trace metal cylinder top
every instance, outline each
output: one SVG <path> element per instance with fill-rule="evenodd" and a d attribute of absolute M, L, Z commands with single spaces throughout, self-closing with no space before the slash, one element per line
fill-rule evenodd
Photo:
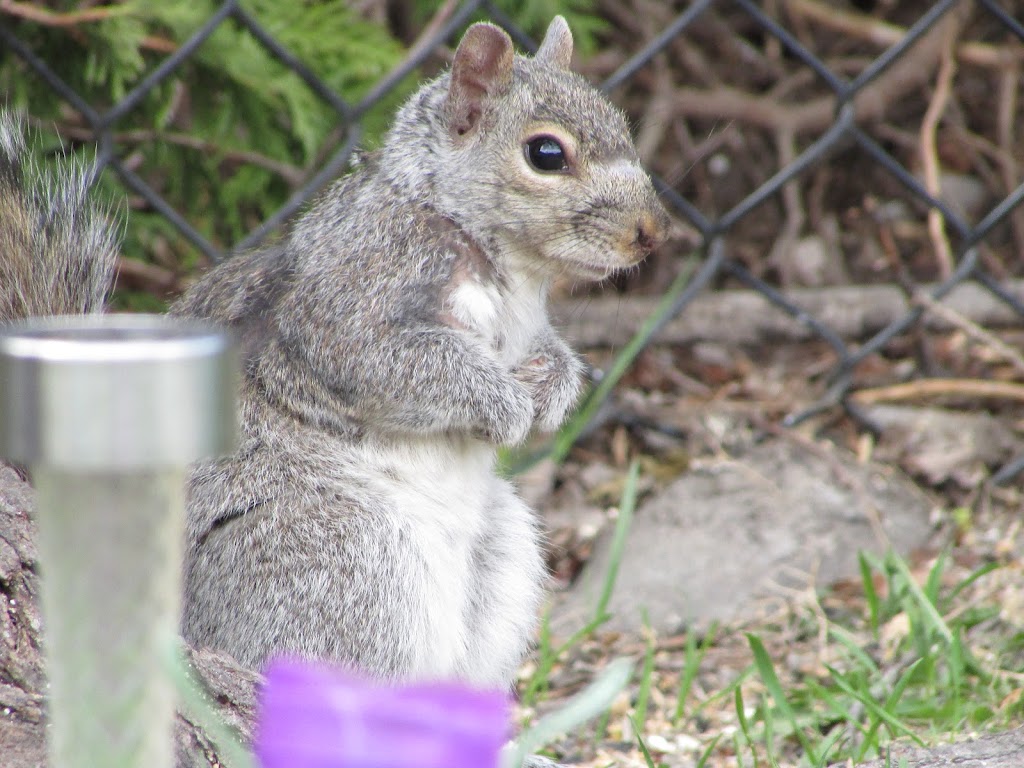
<path fill-rule="evenodd" d="M 209 325 L 164 316 L 115 314 L 38 318 L 0 327 L 0 455 L 14 461 L 84 470 L 119 470 L 181 465 L 230 450 L 236 438 L 237 358 L 228 335 Z"/>

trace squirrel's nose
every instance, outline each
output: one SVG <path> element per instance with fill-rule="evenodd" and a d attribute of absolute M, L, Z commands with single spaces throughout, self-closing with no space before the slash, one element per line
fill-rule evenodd
<path fill-rule="evenodd" d="M 644 213 L 637 220 L 635 241 L 638 247 L 648 253 L 662 243 L 666 237 L 669 223 L 667 214 L 662 209 L 655 213 Z"/>

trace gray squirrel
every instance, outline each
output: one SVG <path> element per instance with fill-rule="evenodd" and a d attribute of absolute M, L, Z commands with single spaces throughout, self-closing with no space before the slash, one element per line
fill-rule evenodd
<path fill-rule="evenodd" d="M 422 86 L 399 111 L 380 149 L 366 156 L 297 220 L 280 243 L 236 256 L 209 272 L 171 310 L 177 315 L 205 318 L 231 328 L 240 340 L 245 367 L 240 396 L 242 439 L 234 455 L 194 465 L 189 479 L 183 634 L 191 644 L 227 652 L 245 665 L 259 667 L 274 654 L 295 654 L 338 662 L 386 680 L 459 679 L 476 685 L 507 688 L 529 647 L 543 593 L 544 569 L 537 521 L 509 483 L 495 474 L 496 448 L 520 444 L 534 428 L 551 432 L 563 422 L 580 392 L 582 364 L 549 323 L 545 304 L 549 285 L 558 275 L 596 280 L 638 262 L 665 237 L 669 219 L 637 157 L 624 116 L 569 67 L 573 40 L 564 18 L 555 17 L 535 57 L 516 56 L 509 35 L 490 23 L 471 25 L 457 48 L 450 72 Z M 52 244 L 31 244 L 44 236 L 20 216 L 28 202 L 12 194 L 17 165 L 5 161 L 0 137 L 0 253 L 15 254 L 0 270 L 0 294 L 88 270 L 102 294 L 110 260 L 108 239 L 70 218 Z M 86 301 L 49 305 L 43 300 L 0 305 L 0 321 L 22 315 L 86 310 L 98 303 L 95 285 Z"/>

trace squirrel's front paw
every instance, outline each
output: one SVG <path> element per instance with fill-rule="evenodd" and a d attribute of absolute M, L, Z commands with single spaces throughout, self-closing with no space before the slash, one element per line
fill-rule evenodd
<path fill-rule="evenodd" d="M 483 438 L 498 445 L 518 445 L 525 441 L 532 427 L 534 419 L 534 405 L 529 392 L 518 382 L 512 382 L 515 384 L 488 405 L 487 414 L 482 432 Z"/>
<path fill-rule="evenodd" d="M 553 355 L 545 353 L 538 354 L 513 372 L 517 380 L 524 384 L 531 394 L 537 427 L 542 431 L 551 432 L 559 428 L 577 402 L 580 392 L 583 366 L 573 353 L 566 350 L 564 354 Z"/>

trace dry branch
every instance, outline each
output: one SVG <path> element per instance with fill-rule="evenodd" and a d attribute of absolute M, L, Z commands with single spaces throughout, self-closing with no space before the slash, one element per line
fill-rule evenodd
<path fill-rule="evenodd" d="M 1009 382 L 991 381 L 972 379 L 924 379 L 915 381 L 881 387 L 860 390 L 850 395 L 853 401 L 862 405 L 869 405 L 888 402 L 918 402 L 937 397 L 952 397 L 974 399 L 1008 400 L 1024 402 L 1024 385 Z"/>
<path fill-rule="evenodd" d="M 945 111 L 951 95 L 955 70 L 954 47 L 960 29 L 950 24 L 947 28 L 940 58 L 940 66 L 934 93 L 930 101 L 920 127 L 920 149 L 925 188 L 935 199 L 941 196 L 940 168 L 936 137 L 938 125 Z M 927 222 L 929 234 L 938 263 L 940 277 L 944 279 L 949 277 L 953 269 L 953 256 L 945 230 L 944 217 L 936 208 L 929 208 Z"/>
<path fill-rule="evenodd" d="M 831 3 L 823 3 L 816 0 L 785 0 L 784 6 L 792 15 L 809 19 L 820 25 L 869 42 L 883 48 L 897 44 L 906 37 L 907 29 L 867 15 L 846 11 Z M 1015 65 L 1024 60 L 1024 48 L 1012 45 L 998 46 L 980 42 L 969 41 L 957 43 L 956 56 L 965 63 L 983 67 L 998 68 Z"/>
<path fill-rule="evenodd" d="M 806 341 L 816 336 L 808 327 L 794 320 L 755 291 L 729 290 L 701 295 L 660 333 L 654 343 L 681 344 L 709 341 L 731 344 L 760 344 L 775 340 Z M 784 294 L 793 302 L 845 340 L 864 339 L 913 310 L 914 305 L 902 288 L 893 285 L 791 289 Z M 618 348 L 625 344 L 657 306 L 658 297 L 616 296 L 564 299 L 554 303 L 555 316 L 574 345 L 585 348 Z M 941 301 L 944 307 L 975 324 L 989 329 L 1021 325 L 1021 316 L 980 285 L 970 282 L 957 286 Z M 947 331 L 955 326 L 946 318 L 927 312 L 922 322 L 928 330 Z M 1003 288 L 1024 303 L 1024 280 L 1003 282 Z M 930 291 L 932 286 L 923 286 L 922 291 Z"/>

